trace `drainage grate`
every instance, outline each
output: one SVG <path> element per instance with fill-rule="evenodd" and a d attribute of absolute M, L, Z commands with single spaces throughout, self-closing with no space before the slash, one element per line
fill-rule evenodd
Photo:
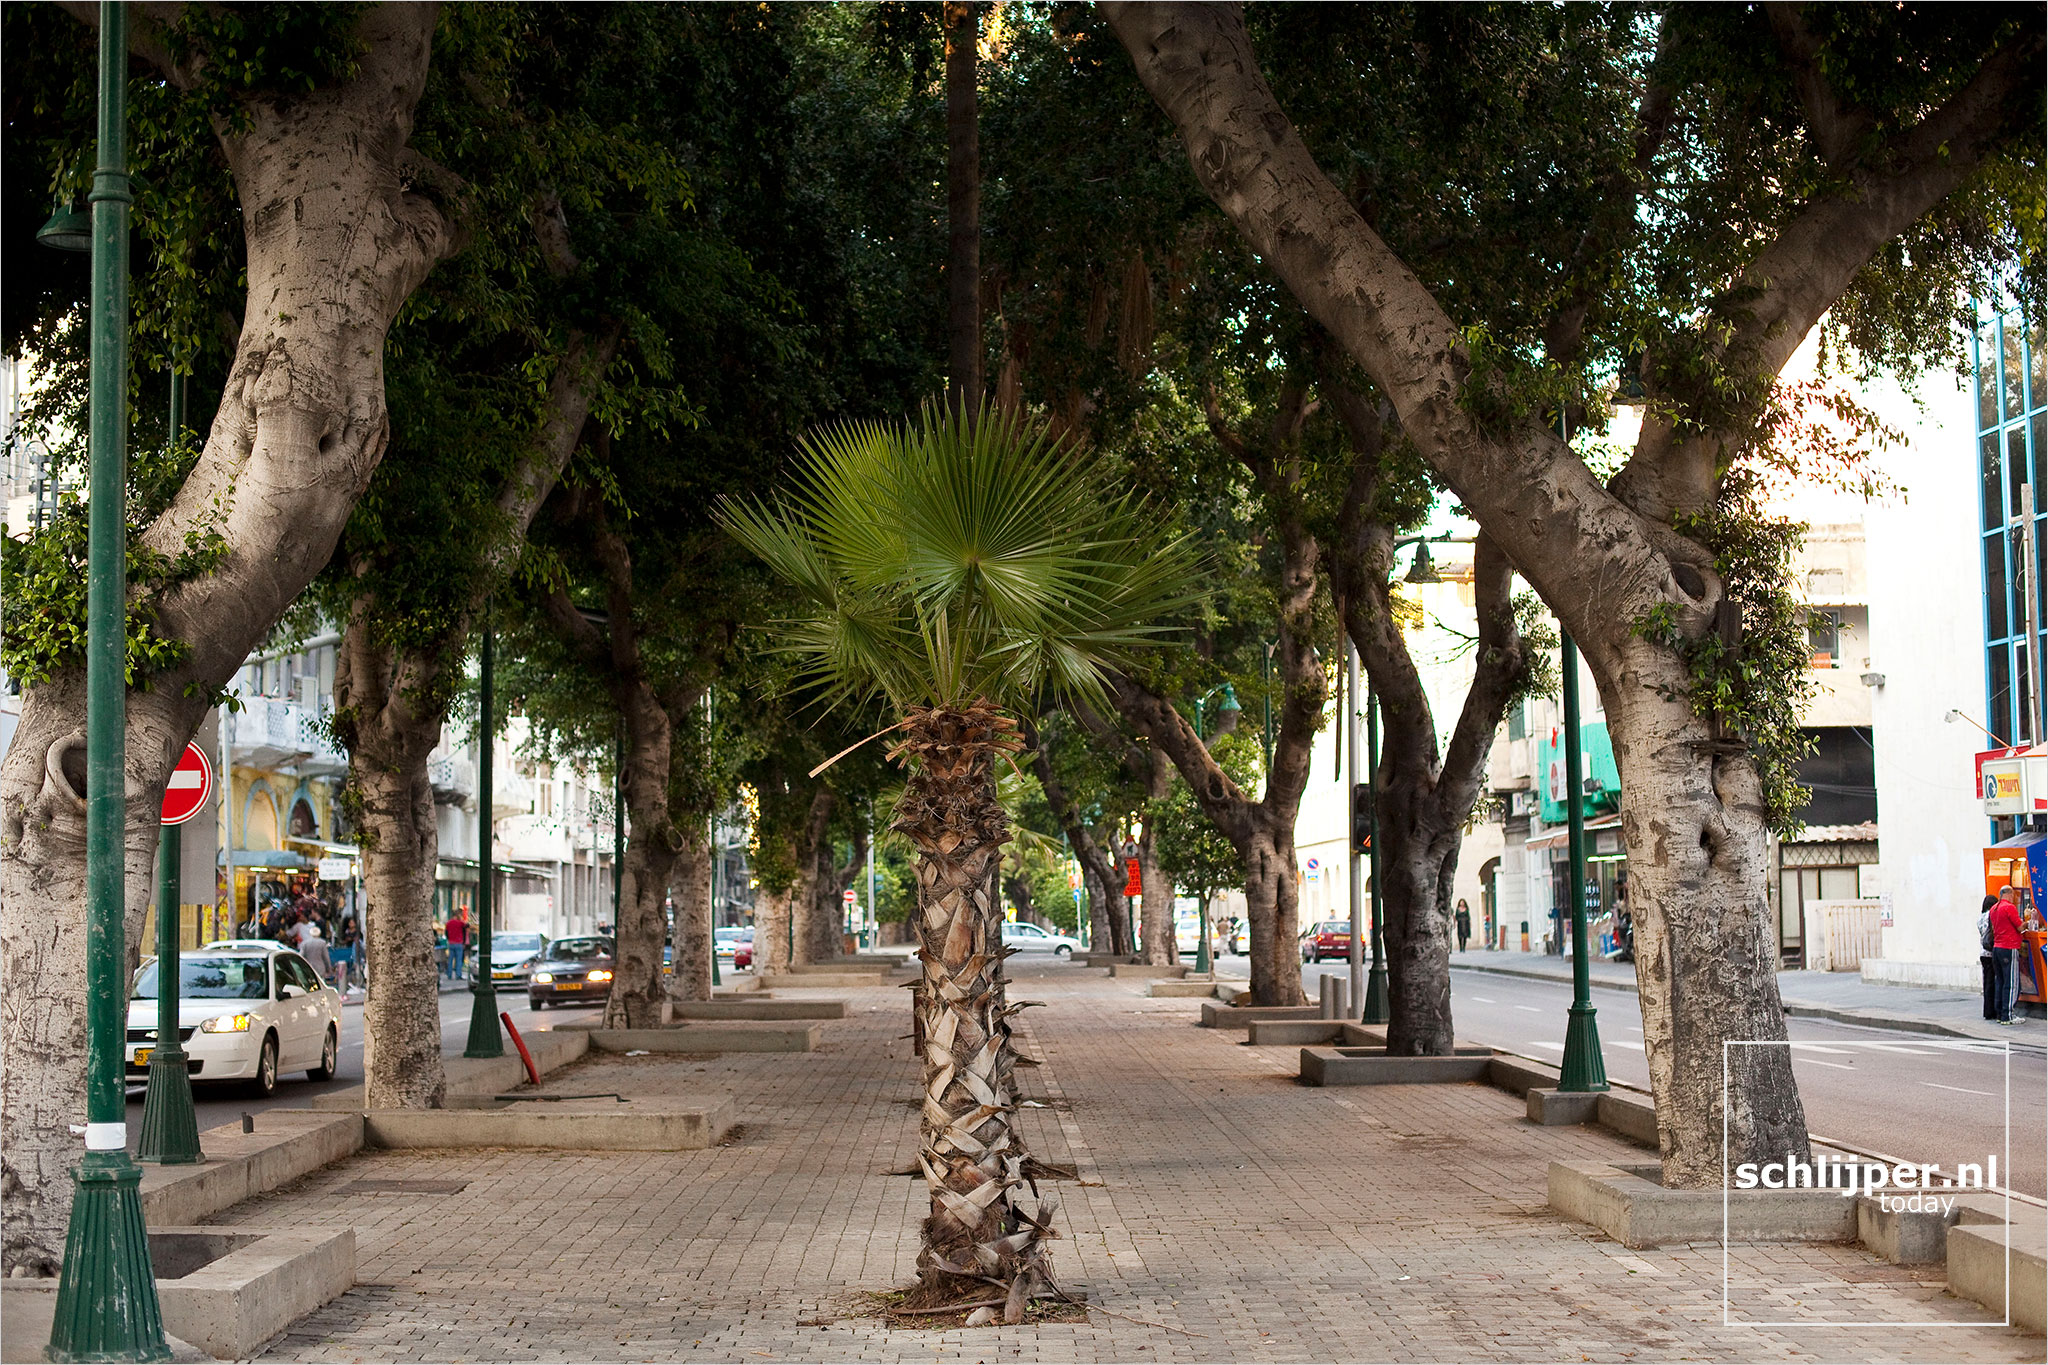
<path fill-rule="evenodd" d="M 343 1187 L 339 1193 L 387 1193 L 437 1195 L 448 1195 L 460 1193 L 467 1187 L 468 1181 L 411 1180 L 398 1179 L 394 1180 L 362 1179 Z"/>

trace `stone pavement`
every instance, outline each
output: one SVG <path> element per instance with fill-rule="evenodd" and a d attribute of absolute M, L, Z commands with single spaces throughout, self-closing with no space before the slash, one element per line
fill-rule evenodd
<path fill-rule="evenodd" d="M 1983 1019 L 1979 994 L 1867 982 L 1854 972 L 1785 971 L 1778 974 L 1780 993 L 1788 1015 L 1821 1018 L 1847 1023 L 2040 1046 L 2048 1042 L 2048 1025 L 2036 1018 L 2009 1029 Z M 1450 955 L 1453 968 L 1536 979 L 1571 981 L 1571 958 L 1533 953 L 1476 950 Z M 1636 991 L 1634 965 L 1596 960 L 1588 965 L 1594 987 Z"/>
<path fill-rule="evenodd" d="M 1725 1325 L 1719 1244 L 1633 1253 L 1543 1207 L 1550 1158 L 1643 1158 L 1600 1129 L 1530 1127 L 1509 1095 L 1480 1085 L 1314 1090 L 1294 1082 L 1295 1050 L 1247 1048 L 1237 1035 L 1192 1027 L 1199 1001 L 1147 999 L 1138 983 L 1067 965 L 1014 963 L 1013 998 L 1048 1002 L 1021 1015 L 1030 1056 L 1021 1129 L 1040 1160 L 1071 1165 L 1052 1258 L 1065 1287 L 1104 1307 L 1082 1322 L 932 1331 L 843 1316 L 860 1292 L 900 1286 L 913 1274 L 923 1182 L 889 1173 L 914 1161 L 917 1093 L 902 990 L 837 991 L 850 1005 L 815 1053 L 595 1058 L 548 1079 L 557 1092 L 733 1093 L 744 1127 L 725 1148 L 686 1153 L 370 1152 L 222 1215 L 216 1222 L 356 1226 L 360 1285 L 274 1343 L 264 1358 L 286 1360 L 1046 1360 L 1050 1361 L 1687 1359 L 2040 1360 L 2042 1339 L 1973 1323 L 1983 1311 L 1942 1291 L 1939 1271 L 1898 1269 L 1845 1245 L 1736 1248 L 1731 1317 L 1798 1321 L 1795 1327 Z M 362 1189 L 358 1181 L 467 1181 L 456 1194 Z M 1830 1328 L 1829 1318 L 1954 1323 L 1936 1328 Z"/>

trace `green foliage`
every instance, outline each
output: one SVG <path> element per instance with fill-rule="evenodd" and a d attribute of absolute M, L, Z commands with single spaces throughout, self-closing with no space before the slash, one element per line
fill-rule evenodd
<path fill-rule="evenodd" d="M 918 424 L 844 424 L 807 438 L 795 488 L 777 503 L 733 499 L 720 509 L 725 529 L 799 592 L 802 612 L 777 623 L 782 649 L 800 660 L 800 679 L 821 689 L 826 706 L 885 697 L 898 712 L 917 705 L 964 707 L 983 697 L 1005 706 L 1026 706 L 1041 695 L 1103 696 L 1100 668 L 1118 665 L 1164 632 L 1157 620 L 1185 602 L 1195 560 L 1185 539 L 1161 531 L 1143 499 L 1115 484 L 1101 463 L 1082 459 L 1040 425 L 990 410 L 974 422 L 929 406 Z"/>

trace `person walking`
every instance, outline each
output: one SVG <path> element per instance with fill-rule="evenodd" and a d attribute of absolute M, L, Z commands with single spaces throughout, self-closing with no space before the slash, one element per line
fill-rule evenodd
<path fill-rule="evenodd" d="M 1459 952 L 1465 952 L 1472 928 L 1471 914 L 1468 902 L 1462 898 L 1456 904 L 1455 922 Z"/>
<path fill-rule="evenodd" d="M 1982 980 L 1982 1018 L 1995 1022 L 2000 1016 L 1997 1002 L 1998 978 L 1991 926 L 1991 911 L 1998 902 L 1998 896 L 1988 894 L 1983 898 L 1977 927 L 1980 944 L 1980 969 Z"/>
<path fill-rule="evenodd" d="M 323 981 L 331 977 L 334 969 L 328 943 L 315 922 L 308 920 L 309 933 L 300 939 L 299 953 L 314 970 Z"/>
<path fill-rule="evenodd" d="M 1996 976 L 1997 1023 L 2010 1026 L 2015 1022 L 2012 1015 L 2016 991 L 2016 973 L 2018 953 L 2022 945 L 2020 915 L 2013 897 L 2013 889 L 2010 885 L 2001 887 L 1998 899 L 1990 910 L 1990 925 Z"/>
<path fill-rule="evenodd" d="M 345 996 L 350 991 L 350 979 L 360 938 L 354 915 L 346 915 L 342 919 L 330 949 L 330 958 L 334 966 L 334 979 L 337 990 Z"/>
<path fill-rule="evenodd" d="M 469 928 L 466 906 L 450 916 L 444 927 L 448 948 L 448 976 L 452 979 L 459 979 L 464 970 Z"/>

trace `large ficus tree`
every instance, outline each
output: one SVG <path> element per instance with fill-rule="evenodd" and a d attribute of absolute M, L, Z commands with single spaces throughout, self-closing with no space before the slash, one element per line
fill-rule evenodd
<path fill-rule="evenodd" d="M 898 427 L 851 423 L 809 438 L 793 487 L 773 503 L 727 502 L 723 518 L 731 534 L 795 589 L 802 607 L 775 628 L 831 705 L 883 699 L 901 718 L 886 732 L 909 774 L 891 825 L 918 849 L 916 926 L 924 975 L 916 999 L 924 1051 L 920 1162 L 931 1196 L 912 1307 L 981 1299 L 995 1285 L 1008 1322 L 1018 1322 L 1031 1295 L 1051 1278 L 1044 1245 L 1057 1197 L 1028 1184 L 1014 1122 L 1012 1004 L 1004 991 L 1000 871 L 1011 828 L 997 797 L 997 769 L 1019 751 L 1018 718 L 1047 694 L 1103 699 L 1103 670 L 1127 663 L 1162 631 L 1157 622 L 1182 603 L 1195 568 L 1190 550 L 1106 470 L 1019 416 L 928 408 L 920 422 Z"/>
<path fill-rule="evenodd" d="M 160 175 L 139 206 L 150 248 L 135 292 L 160 329 L 139 351 L 194 368 L 196 348 L 219 358 L 194 386 L 220 399 L 197 452 L 152 468 L 131 501 L 131 685 L 128 706 L 128 933 L 138 933 L 159 831 L 154 815 L 171 768 L 221 688 L 323 564 L 388 444 L 383 340 L 404 302 L 460 239 L 451 186 L 410 143 L 438 15 L 434 5 L 224 7 L 133 5 L 129 45 L 149 74 L 131 80 L 131 108 L 156 117 L 137 141 Z M 7 669 L 25 685 L 21 720 L 0 773 L 0 1190 L 6 1267 L 54 1274 L 70 1205 L 75 1122 L 84 1085 L 84 686 L 80 516 L 66 516 L 29 546 L 10 545 Z M 68 193 L 89 161 L 90 62 L 64 43 L 14 41 L 40 7 L 13 6 L 7 15 L 9 87 L 76 75 L 71 96 L 51 99 L 75 112 L 75 151 L 50 178 Z M 96 6 L 66 7 L 90 21 Z"/>
<path fill-rule="evenodd" d="M 1523 82 L 1578 81 L 1584 108 L 1603 110 L 1582 156 L 1527 169 L 1524 198 L 1566 186 L 1586 208 L 1569 253 L 1549 253 L 1486 220 L 1515 148 L 1451 171 L 1421 203 L 1389 210 L 1371 162 L 1335 135 L 1312 146 L 1291 121 L 1237 5 L 1104 5 L 1144 84 L 1174 121 L 1196 176 L 1243 236 L 1391 405 L 1404 433 L 1557 615 L 1595 670 L 1619 759 L 1645 1033 L 1667 1182 L 1718 1183 L 1724 1164 L 1807 1150 L 1806 1124 L 1785 1048 L 1732 1048 L 1724 1101 L 1724 1042 L 1785 1038 L 1765 890 L 1769 828 L 1791 817 L 1796 683 L 1776 642 L 1769 553 L 1750 474 L 1796 402 L 1777 376 L 1816 325 L 1866 361 L 1903 366 L 1957 355 L 1956 316 L 1969 291 L 2039 297 L 2042 208 L 2039 12 L 2019 7 L 1613 6 L 1604 64 L 1563 63 L 1543 33 L 1529 34 Z M 1307 67 L 1356 91 L 1352 119 L 1390 118 L 1375 98 L 1405 80 L 1447 118 L 1492 94 L 1415 42 L 1381 43 L 1356 10 L 1346 41 L 1327 42 Z M 1620 471 L 1604 481 L 1559 437 L 1559 422 L 1598 418 L 1587 396 L 1623 367 L 1649 399 L 1639 442 Z M 1464 237 L 1488 241 L 1490 269 L 1521 282 L 1518 316 L 1490 319 L 1471 306 L 1440 251 Z"/>

